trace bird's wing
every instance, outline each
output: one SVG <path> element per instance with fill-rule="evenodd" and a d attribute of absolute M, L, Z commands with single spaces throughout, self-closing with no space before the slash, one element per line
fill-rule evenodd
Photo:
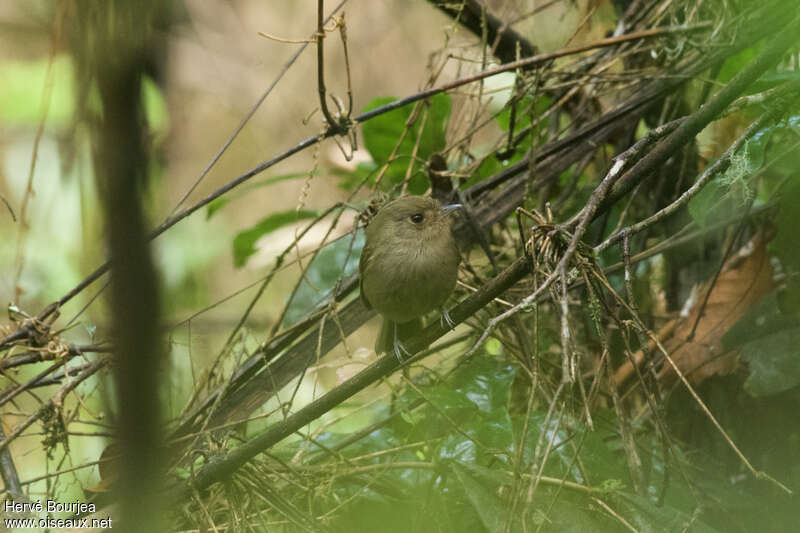
<path fill-rule="evenodd" d="M 368 300 L 363 289 L 363 281 L 365 273 L 372 255 L 372 248 L 367 244 L 364 245 L 359 261 L 360 287 L 360 299 L 367 309 L 372 309 L 372 305 Z"/>

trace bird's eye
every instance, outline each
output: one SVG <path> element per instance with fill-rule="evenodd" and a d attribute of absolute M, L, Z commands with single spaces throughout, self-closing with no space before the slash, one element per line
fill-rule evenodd
<path fill-rule="evenodd" d="M 422 222 L 424 218 L 423 214 L 421 213 L 416 213 L 410 216 L 410 218 L 413 223 L 418 224 Z"/>

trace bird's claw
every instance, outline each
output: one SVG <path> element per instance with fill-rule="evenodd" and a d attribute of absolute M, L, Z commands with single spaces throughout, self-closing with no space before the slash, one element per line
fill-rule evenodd
<path fill-rule="evenodd" d="M 411 356 L 410 352 L 404 347 L 397 334 L 397 328 L 395 324 L 393 345 L 394 353 L 399 363 L 402 365 L 406 359 L 404 358 L 410 358 Z"/>
<path fill-rule="evenodd" d="M 441 312 L 440 323 L 443 328 L 446 327 L 451 330 L 455 329 L 456 325 L 449 313 L 448 309 L 442 308 Z"/>

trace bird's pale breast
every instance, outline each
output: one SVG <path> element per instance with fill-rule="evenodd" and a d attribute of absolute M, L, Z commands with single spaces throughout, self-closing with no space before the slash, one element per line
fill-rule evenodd
<path fill-rule="evenodd" d="M 456 281 L 459 257 L 457 251 L 453 253 L 456 244 L 452 242 L 452 248 L 446 247 L 439 251 L 422 244 L 411 254 L 407 248 L 402 251 L 396 248 L 371 256 L 367 267 L 368 271 L 364 277 L 362 289 L 371 305 L 388 319 L 398 323 L 406 322 L 425 314 L 442 305 L 452 291 Z"/>

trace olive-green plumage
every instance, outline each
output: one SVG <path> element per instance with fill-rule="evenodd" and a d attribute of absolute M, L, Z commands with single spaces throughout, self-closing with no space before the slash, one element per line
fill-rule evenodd
<path fill-rule="evenodd" d="M 376 344 L 376 353 L 391 352 L 395 338 L 402 339 L 419 328 L 421 316 L 441 306 L 453 290 L 456 282 L 460 255 L 451 231 L 451 206 L 443 207 L 431 197 L 407 196 L 389 202 L 378 211 L 366 228 L 366 240 L 360 260 L 361 297 L 366 306 L 374 309 L 384 316 L 384 322 Z"/>

